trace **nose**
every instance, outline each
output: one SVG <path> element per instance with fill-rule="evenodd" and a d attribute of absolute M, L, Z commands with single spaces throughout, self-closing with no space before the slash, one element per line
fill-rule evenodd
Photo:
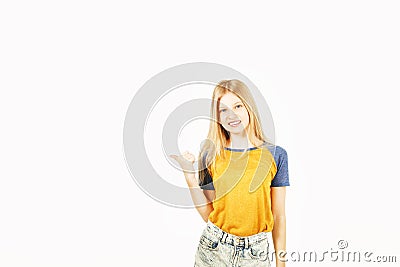
<path fill-rule="evenodd" d="M 230 110 L 228 115 L 227 117 L 229 121 L 230 119 L 230 121 L 239 119 L 239 117 L 234 111 Z"/>

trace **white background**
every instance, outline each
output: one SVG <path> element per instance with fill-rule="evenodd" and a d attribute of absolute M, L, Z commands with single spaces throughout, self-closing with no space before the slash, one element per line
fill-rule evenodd
<path fill-rule="evenodd" d="M 122 135 L 125 113 L 136 91 L 155 74 L 175 65 L 199 61 L 219 63 L 234 68 L 249 77 L 263 93 L 274 117 L 277 143 L 288 151 L 291 186 L 287 189 L 287 247 L 289 251 L 337 251 L 337 242 L 342 239 L 349 243 L 348 251 L 372 251 L 376 255 L 396 255 L 399 263 L 398 173 L 400 143 L 398 121 L 399 108 L 398 99 L 400 66 L 399 1 L 348 1 L 282 1 L 278 3 L 217 1 L 139 1 L 3 1 L 0 5 L 0 115 L 1 121 L 0 158 L 0 266 L 192 266 L 199 237 L 205 225 L 195 209 L 176 209 L 156 202 L 141 191 L 130 176 L 123 157 Z M 328 259 L 317 266 L 365 266 L 364 262 L 357 264 L 332 263 Z M 310 266 L 310 263 L 291 263 L 286 266 Z M 368 263 L 368 266 L 396 266 L 392 264 Z"/>

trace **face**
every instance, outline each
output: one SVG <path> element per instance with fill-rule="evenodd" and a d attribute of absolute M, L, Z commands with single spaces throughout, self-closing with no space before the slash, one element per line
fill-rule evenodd
<path fill-rule="evenodd" d="M 250 120 L 248 111 L 239 97 L 238 97 L 233 93 L 229 92 L 221 97 L 218 112 L 219 112 L 220 120 L 221 125 L 229 132 L 234 133 L 240 133 L 247 129 Z"/>

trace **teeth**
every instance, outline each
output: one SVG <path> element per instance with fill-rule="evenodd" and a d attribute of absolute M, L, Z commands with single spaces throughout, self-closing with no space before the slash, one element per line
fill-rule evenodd
<path fill-rule="evenodd" d="M 236 125 L 240 123 L 240 120 L 239 120 L 237 121 L 235 121 L 228 124 L 230 125 Z"/>

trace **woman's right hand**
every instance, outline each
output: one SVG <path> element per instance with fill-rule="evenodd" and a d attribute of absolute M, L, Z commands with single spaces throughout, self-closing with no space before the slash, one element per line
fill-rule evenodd
<path fill-rule="evenodd" d="M 193 164 L 195 160 L 195 156 L 187 151 L 180 155 L 176 155 L 172 154 L 168 156 L 176 160 L 180 165 L 183 171 L 194 171 Z"/>

